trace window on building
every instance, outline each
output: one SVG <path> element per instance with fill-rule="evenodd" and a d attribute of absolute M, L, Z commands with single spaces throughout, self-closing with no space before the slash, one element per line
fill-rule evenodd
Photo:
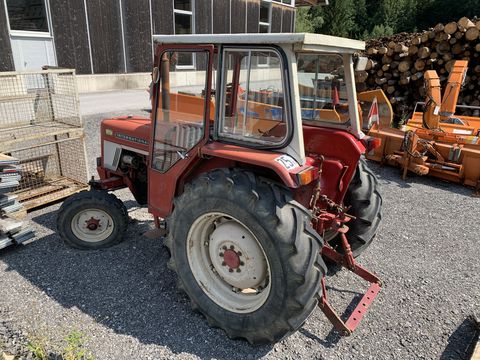
<path fill-rule="evenodd" d="M 193 3 L 192 5 L 193 0 L 173 0 L 174 12 L 174 29 L 175 35 L 188 34 L 193 34 L 194 30 Z M 190 68 L 194 67 L 194 53 L 178 53 L 177 68 Z"/>
<path fill-rule="evenodd" d="M 6 0 L 8 16 L 11 30 L 14 31 L 20 31 L 49 32 L 47 13 L 44 0 Z"/>
<path fill-rule="evenodd" d="M 270 31 L 271 15 L 271 2 L 267 1 L 261 1 L 260 8 L 260 13 L 259 32 L 262 33 L 269 33 Z"/>
<path fill-rule="evenodd" d="M 274 2 L 281 3 L 285 5 L 294 6 L 295 4 L 295 0 L 271 0 Z"/>

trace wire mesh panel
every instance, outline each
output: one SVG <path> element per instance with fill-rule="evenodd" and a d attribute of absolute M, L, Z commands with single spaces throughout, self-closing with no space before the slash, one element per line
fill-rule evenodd
<path fill-rule="evenodd" d="M 35 72 L 10 72 L 0 73 L 0 152 L 9 154 L 19 159 L 22 169 L 22 178 L 19 186 L 15 191 L 20 201 L 29 209 L 58 200 L 87 187 L 86 183 L 88 178 L 85 150 L 83 126 L 79 109 L 79 101 L 74 70 L 65 70 L 47 70 Z"/>

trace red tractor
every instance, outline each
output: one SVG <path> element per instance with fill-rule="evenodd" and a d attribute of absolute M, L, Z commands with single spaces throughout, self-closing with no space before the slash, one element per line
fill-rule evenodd
<path fill-rule="evenodd" d="M 128 187 L 139 204 L 146 204 L 171 254 L 170 267 L 178 274 L 178 285 L 190 297 L 193 307 L 203 313 L 211 325 L 224 329 L 230 338 L 244 338 L 254 344 L 276 342 L 296 331 L 318 305 L 341 333 L 347 335 L 354 330 L 380 289 L 380 280 L 355 262 L 354 258 L 362 253 L 374 238 L 381 219 L 382 200 L 375 175 L 369 170 L 361 155 L 379 144 L 362 133 L 354 79 L 355 53 L 364 49 L 364 42 L 314 34 L 221 35 L 155 36 L 155 62 L 152 74 L 152 118 L 124 117 L 103 120 L 101 127 L 101 157 L 97 159 L 99 180 L 91 180 L 91 190 L 79 193 L 65 201 L 58 214 L 58 231 L 66 243 L 77 248 L 94 249 L 108 247 L 121 241 L 128 223 L 127 209 L 110 191 Z M 325 259 L 339 263 L 372 284 L 347 322 L 343 322 L 328 303 L 325 282 Z"/>

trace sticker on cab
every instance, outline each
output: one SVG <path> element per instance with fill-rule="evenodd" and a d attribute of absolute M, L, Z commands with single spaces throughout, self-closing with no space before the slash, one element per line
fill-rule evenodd
<path fill-rule="evenodd" d="M 281 164 L 285 169 L 289 171 L 297 167 L 299 167 L 299 165 L 291 156 L 287 155 L 282 155 L 276 158 L 275 157 L 275 161 Z"/>

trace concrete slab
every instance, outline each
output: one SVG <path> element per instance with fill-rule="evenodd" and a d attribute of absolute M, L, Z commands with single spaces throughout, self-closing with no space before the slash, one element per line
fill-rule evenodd
<path fill-rule="evenodd" d="M 121 91 L 97 92 L 80 94 L 80 108 L 82 116 L 116 111 L 120 111 L 134 109 L 151 109 L 151 104 L 149 98 L 149 93 L 145 90 L 123 90 Z"/>

